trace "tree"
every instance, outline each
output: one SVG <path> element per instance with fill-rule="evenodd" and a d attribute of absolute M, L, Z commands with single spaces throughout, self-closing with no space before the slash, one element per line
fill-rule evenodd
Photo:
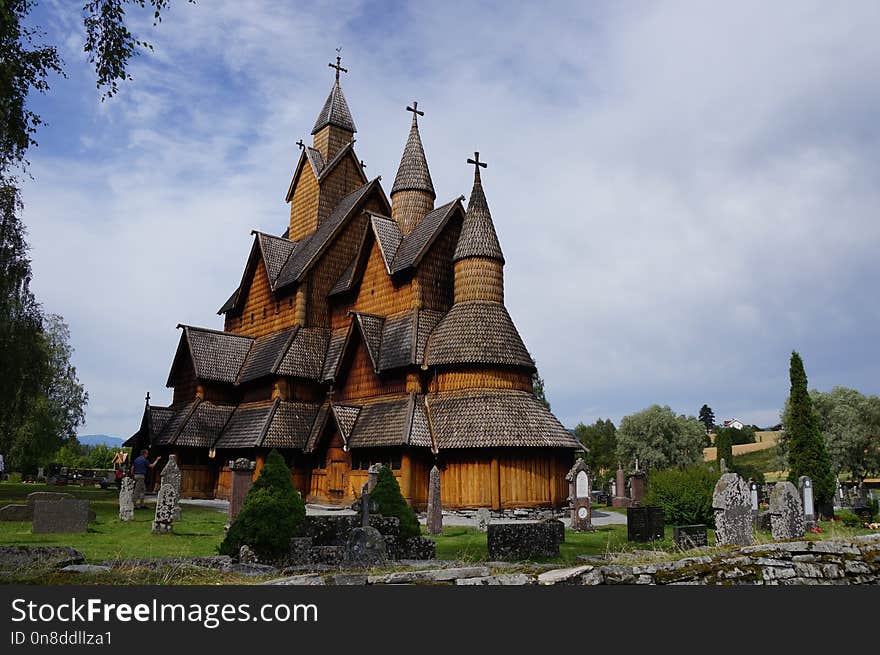
<path fill-rule="evenodd" d="M 718 437 L 723 434 L 726 435 L 732 445 L 736 445 L 749 443 L 753 443 L 756 441 L 755 430 L 750 426 L 745 426 L 741 429 L 737 429 L 732 427 L 717 429 L 716 434 L 715 441 L 717 445 Z"/>
<path fill-rule="evenodd" d="M 801 357 L 797 352 L 793 350 L 790 361 L 790 392 L 785 423 L 785 430 L 780 440 L 787 454 L 789 480 L 797 484 L 799 477 L 805 475 L 812 479 L 815 497 L 819 505 L 832 501 L 835 488 L 835 483 L 825 442 L 820 430 L 818 417 L 813 408 L 812 401 L 807 389 L 807 378 Z"/>
<path fill-rule="evenodd" d="M 732 440 L 731 438 L 730 429 L 723 429 L 718 431 L 715 438 L 716 456 L 716 460 L 719 465 L 723 458 L 727 467 L 731 468 L 733 464 Z"/>
<path fill-rule="evenodd" d="M 290 539 L 300 534 L 305 518 L 305 506 L 299 493 L 292 483 L 290 472 L 282 456 L 273 449 L 268 455 L 259 475 L 245 498 L 241 511 L 230 527 L 226 537 L 219 547 L 219 553 L 237 557 L 242 545 L 248 545 L 264 561 L 275 561 L 283 559 L 290 549 Z"/>
<path fill-rule="evenodd" d="M 705 436 L 705 427 L 694 417 L 677 416 L 668 406 L 653 405 L 649 408 L 623 418 L 617 431 L 617 454 L 621 459 L 632 461 L 638 458 L 641 466 L 650 469 L 665 468 L 695 464 L 702 460 L 703 444 Z"/>
<path fill-rule="evenodd" d="M 387 517 L 397 517 L 400 522 L 400 538 L 416 537 L 421 534 L 419 523 L 415 513 L 403 497 L 398 483 L 391 469 L 383 465 L 379 470 L 376 484 L 370 495 L 370 501 L 375 502 L 379 513 Z"/>
<path fill-rule="evenodd" d="M 532 375 L 532 385 L 533 393 L 542 404 L 550 411 L 550 404 L 545 395 L 545 382 L 536 369 Z"/>
<path fill-rule="evenodd" d="M 707 434 L 711 431 L 714 426 L 715 418 L 713 410 L 706 404 L 704 404 L 699 411 L 699 421 L 705 425 Z"/>
<path fill-rule="evenodd" d="M 849 472 L 853 480 L 860 483 L 868 476 L 880 473 L 880 399 L 876 396 L 866 396 L 855 390 L 843 387 L 836 387 L 827 393 L 814 390 L 809 393 L 818 417 L 819 427 L 824 436 L 832 468 L 836 472 Z"/>
<path fill-rule="evenodd" d="M 607 471 L 615 468 L 617 459 L 616 449 L 617 449 L 616 427 L 610 419 L 605 420 L 599 419 L 589 427 L 580 422 L 574 429 L 575 437 L 587 448 L 587 452 L 582 456 L 590 468 L 597 475 L 602 471 Z"/>

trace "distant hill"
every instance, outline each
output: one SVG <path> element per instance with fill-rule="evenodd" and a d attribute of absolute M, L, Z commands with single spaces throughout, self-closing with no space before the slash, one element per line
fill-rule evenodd
<path fill-rule="evenodd" d="M 101 434 L 94 434 L 92 435 L 81 435 L 77 437 L 79 442 L 84 445 L 88 445 L 92 446 L 102 444 L 112 447 L 121 447 L 124 440 L 123 438 Z"/>

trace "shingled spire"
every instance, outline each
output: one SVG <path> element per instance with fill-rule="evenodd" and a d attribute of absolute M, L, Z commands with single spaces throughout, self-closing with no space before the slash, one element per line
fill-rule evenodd
<path fill-rule="evenodd" d="M 430 211 L 434 208 L 435 193 L 419 132 L 417 118 L 425 113 L 418 109 L 418 103 L 414 102 L 405 109 L 413 113 L 411 128 L 401 159 L 395 180 L 391 190 L 392 216 L 398 223 L 401 233 L 405 235 Z"/>
<path fill-rule="evenodd" d="M 314 148 L 320 151 L 325 161 L 329 161 L 339 150 L 351 141 L 357 130 L 346 100 L 340 85 L 340 72 L 349 72 L 341 66 L 341 57 L 337 54 L 336 63 L 327 64 L 332 68 L 336 69 L 335 81 L 324 105 L 316 120 L 311 133 L 314 137 Z"/>
<path fill-rule="evenodd" d="M 475 174 L 474 183 L 462 229 L 454 255 L 453 262 L 470 257 L 481 257 L 499 260 L 503 265 L 504 259 L 481 183 L 480 168 L 485 168 L 487 164 L 479 161 L 479 153 L 475 151 L 475 159 L 468 159 L 468 163 L 475 165 Z"/>

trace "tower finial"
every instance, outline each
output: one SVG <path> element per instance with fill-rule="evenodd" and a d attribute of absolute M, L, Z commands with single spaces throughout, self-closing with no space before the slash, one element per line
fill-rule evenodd
<path fill-rule="evenodd" d="M 335 76 L 336 84 L 339 85 L 340 76 L 340 72 L 348 72 L 348 69 L 341 66 L 341 46 L 335 49 L 337 53 L 336 60 L 336 64 L 328 63 L 328 66 L 336 70 Z"/>
<path fill-rule="evenodd" d="M 475 165 L 475 170 L 478 172 L 479 167 L 486 168 L 488 164 L 480 161 L 479 156 L 479 152 L 475 151 L 474 155 L 474 159 L 468 158 L 466 163 L 470 164 Z"/>
<path fill-rule="evenodd" d="M 150 398 L 150 394 L 151 393 L 147 392 L 145 398 L 145 402 L 148 406 L 149 404 Z"/>
<path fill-rule="evenodd" d="M 413 118 L 415 122 L 418 116 L 424 116 L 424 112 L 418 109 L 418 102 L 413 100 L 412 106 L 407 106 L 406 109 L 408 111 L 413 112 Z"/>
<path fill-rule="evenodd" d="M 305 147 L 305 145 L 302 139 L 299 139 L 296 143 L 296 144 L 300 149 L 304 149 Z"/>

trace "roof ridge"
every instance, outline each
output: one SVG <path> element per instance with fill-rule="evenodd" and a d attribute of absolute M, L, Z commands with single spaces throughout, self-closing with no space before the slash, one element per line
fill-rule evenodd
<path fill-rule="evenodd" d="M 257 443 L 257 447 L 262 447 L 262 446 L 275 415 L 280 404 L 280 397 L 274 399 L 273 405 L 261 430 Z"/>

